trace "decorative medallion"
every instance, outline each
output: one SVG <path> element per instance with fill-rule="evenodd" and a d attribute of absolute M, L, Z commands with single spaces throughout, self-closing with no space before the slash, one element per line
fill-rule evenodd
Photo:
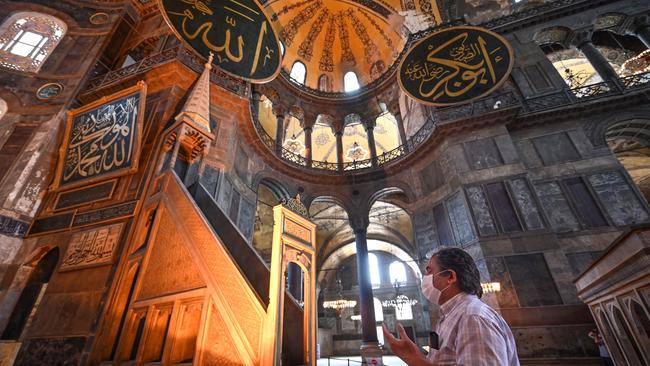
<path fill-rule="evenodd" d="M 56 187 L 68 187 L 82 185 L 137 171 L 146 92 L 146 84 L 141 81 L 135 86 L 101 99 L 86 106 L 68 112 L 68 119 L 63 143 L 61 147 L 55 182 Z"/>
<path fill-rule="evenodd" d="M 46 100 L 51 99 L 57 96 L 62 92 L 64 88 L 62 84 L 56 83 L 46 83 L 39 88 L 36 93 L 37 98 L 42 100 Z"/>
<path fill-rule="evenodd" d="M 305 148 L 304 144 L 300 141 L 296 139 L 286 139 L 283 145 L 284 148 L 289 151 L 293 153 L 298 155 L 302 155 L 305 149 Z"/>
<path fill-rule="evenodd" d="M 109 16 L 107 13 L 103 12 L 97 12 L 92 15 L 89 19 L 90 23 L 96 25 L 101 25 L 105 24 L 109 22 Z"/>
<path fill-rule="evenodd" d="M 278 38 L 271 24 L 268 16 L 256 0 L 203 1 L 173 0 L 159 0 L 164 18 L 178 37 L 197 53 L 207 59 L 211 51 L 215 54 L 213 63 L 229 74 L 256 83 L 262 83 L 274 79 L 280 71 L 282 57 Z"/>
<path fill-rule="evenodd" d="M 367 159 L 369 155 L 368 151 L 359 145 L 355 142 L 347 151 L 347 155 L 346 153 L 347 158 L 351 161 L 358 161 Z"/>
<path fill-rule="evenodd" d="M 417 43 L 409 50 L 399 66 L 398 82 L 403 91 L 413 98 L 425 104 L 442 107 L 466 103 L 489 94 L 499 87 L 508 78 L 514 62 L 513 52 L 508 42 L 501 36 L 493 32 L 479 27 L 469 26 L 458 26 L 449 28 L 433 33 Z"/>

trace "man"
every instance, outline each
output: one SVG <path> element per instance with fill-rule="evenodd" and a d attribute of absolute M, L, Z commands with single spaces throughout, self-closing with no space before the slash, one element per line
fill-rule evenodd
<path fill-rule="evenodd" d="M 398 356 L 410 366 L 450 365 L 475 366 L 479 365 L 500 366 L 519 366 L 515 342 L 509 326 L 497 312 L 481 301 L 482 291 L 478 269 L 474 261 L 468 253 L 458 248 L 445 248 L 434 254 L 428 262 L 422 282 L 422 289 L 425 296 L 431 303 L 439 304 L 441 315 L 437 328 L 437 342 L 435 335 L 428 355 L 424 356 L 416 344 L 410 340 L 401 324 L 396 325 L 400 338 L 395 338 L 384 324 L 383 329 L 385 339 L 394 354 Z"/>

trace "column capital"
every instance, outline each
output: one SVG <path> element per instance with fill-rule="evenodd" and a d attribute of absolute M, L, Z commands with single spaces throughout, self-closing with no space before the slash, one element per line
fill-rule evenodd
<path fill-rule="evenodd" d="M 369 217 L 368 213 L 349 213 L 349 221 L 350 225 L 355 233 L 361 232 L 366 233 L 369 225 Z"/>

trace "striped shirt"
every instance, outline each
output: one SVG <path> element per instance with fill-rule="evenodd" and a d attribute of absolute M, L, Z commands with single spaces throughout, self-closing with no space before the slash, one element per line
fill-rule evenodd
<path fill-rule="evenodd" d="M 439 338 L 439 350 L 432 349 L 427 357 L 428 361 L 433 361 L 433 365 L 447 365 L 470 366 L 484 365 L 488 366 L 520 366 L 515 341 L 509 326 L 497 312 L 474 295 L 460 293 L 440 306 L 441 317 L 438 323 L 437 330 Z"/>

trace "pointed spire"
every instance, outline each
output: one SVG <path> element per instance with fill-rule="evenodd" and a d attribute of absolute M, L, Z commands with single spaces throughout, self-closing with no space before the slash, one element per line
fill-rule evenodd
<path fill-rule="evenodd" d="M 204 70 L 195 84 L 188 97 L 183 108 L 176 118 L 177 121 L 182 118 L 186 118 L 196 126 L 201 128 L 210 133 L 211 132 L 210 125 L 210 71 L 212 68 L 213 53 L 211 51 L 209 57 L 204 69 Z"/>

